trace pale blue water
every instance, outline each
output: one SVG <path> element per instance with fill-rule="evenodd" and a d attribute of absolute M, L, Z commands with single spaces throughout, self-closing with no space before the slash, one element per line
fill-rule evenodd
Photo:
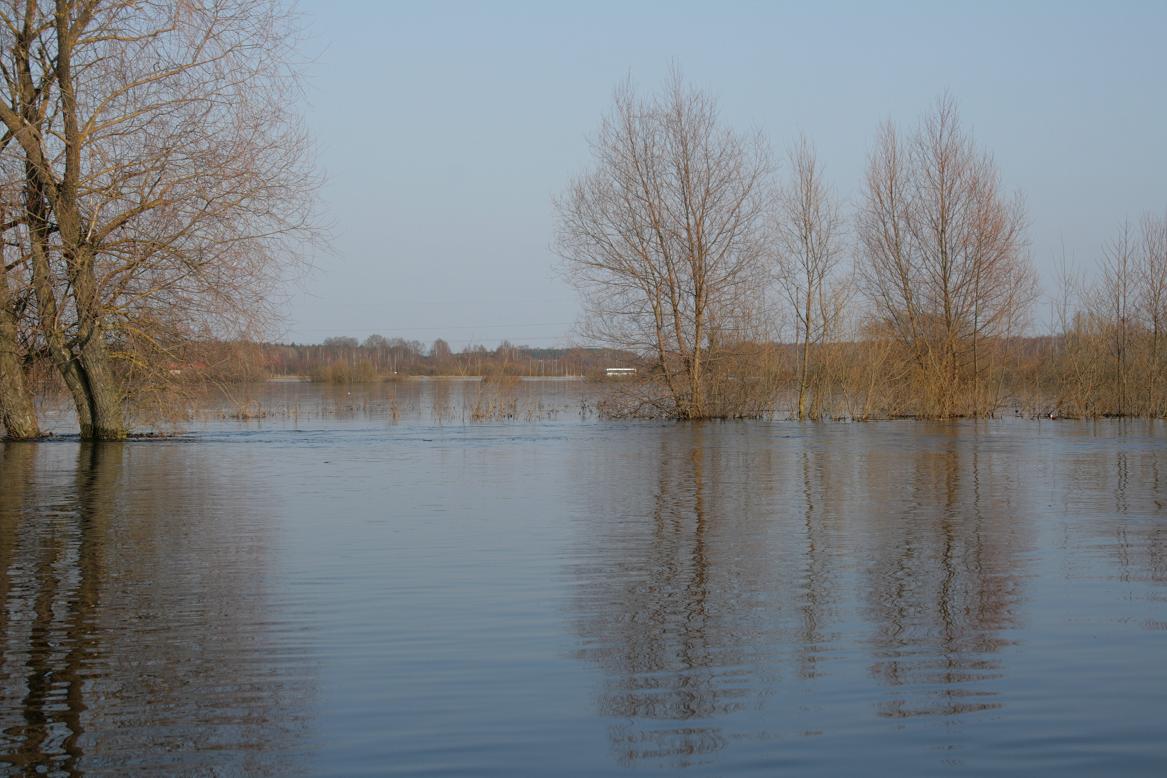
<path fill-rule="evenodd" d="M 813 424 L 747 422 L 694 425 L 602 422 L 578 411 L 587 391 L 572 386 L 525 388 L 510 421 L 464 423 L 473 388 L 404 386 L 353 391 L 281 386 L 262 395 L 265 420 L 197 422 L 183 438 L 84 446 L 71 439 L 0 447 L 0 771 L 61 774 L 604 775 L 646 769 L 724 775 L 908 772 L 915 774 L 1167 774 L 1167 431 L 1163 424 L 1048 422 Z"/>

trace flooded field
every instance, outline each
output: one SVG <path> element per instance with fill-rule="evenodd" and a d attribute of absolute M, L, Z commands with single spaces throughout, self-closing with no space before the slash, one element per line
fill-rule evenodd
<path fill-rule="evenodd" d="M 526 383 L 505 392 L 471 383 L 413 382 L 368 388 L 256 387 L 198 410 L 183 436 L 87 446 L 70 437 L 0 448 L 0 774 L 604 775 L 651 767 L 714 775 L 826 774 L 900 770 L 914 774 L 1164 775 L 1167 770 L 1167 431 L 1162 423 L 1029 421 L 838 424 L 771 422 L 668 424 L 600 421 L 588 385 Z"/>

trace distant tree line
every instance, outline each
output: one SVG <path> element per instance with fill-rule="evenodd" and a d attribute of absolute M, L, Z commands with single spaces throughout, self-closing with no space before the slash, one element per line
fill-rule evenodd
<path fill-rule="evenodd" d="M 627 82 L 616 90 L 613 108 L 592 140 L 593 166 L 557 198 L 557 250 L 586 307 L 586 332 L 594 341 L 640 354 L 651 363 L 652 378 L 627 397 L 626 412 L 684 419 L 751 416 L 788 410 L 796 418 L 903 416 L 942 418 L 992 415 L 1006 408 L 1029 413 L 1163 416 L 1167 409 L 1167 212 L 1124 227 L 1101 253 L 1098 276 L 1089 282 L 1063 274 L 1055 333 L 1029 338 L 1038 284 L 1028 251 L 1023 201 L 1005 191 L 995 164 L 963 128 L 954 99 L 944 95 L 913 129 L 886 123 L 875 134 L 858 200 L 847 210 L 824 178 L 823 168 L 809 139 L 796 142 L 779 168 L 761 136 L 738 133 L 720 122 L 715 101 L 674 74 L 660 93 L 643 97 Z"/>
<path fill-rule="evenodd" d="M 493 349 L 474 344 L 455 352 L 443 338 L 429 344 L 374 334 L 362 340 L 348 336 L 329 337 L 319 344 L 288 344 L 245 341 L 209 341 L 187 347 L 187 361 L 169 365 L 177 380 L 192 382 L 242 382 L 294 378 L 335 384 L 366 383 L 426 376 L 502 378 L 523 376 L 600 378 L 608 367 L 636 367 L 645 365 L 637 355 L 608 348 L 537 348 L 515 345 L 506 340 Z"/>

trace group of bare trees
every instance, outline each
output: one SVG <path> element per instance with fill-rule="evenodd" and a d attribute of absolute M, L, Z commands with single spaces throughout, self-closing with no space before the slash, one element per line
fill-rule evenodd
<path fill-rule="evenodd" d="M 1004 194 L 994 162 L 962 128 L 954 101 L 945 95 L 911 133 L 885 123 L 876 138 L 851 229 L 810 142 L 804 139 L 791 149 L 783 176 L 777 180 L 763 141 L 721 127 L 714 101 L 674 76 L 659 96 L 641 99 L 627 84 L 617 90 L 615 108 L 593 141 L 594 167 L 558 199 L 558 250 L 585 302 L 587 333 L 602 342 L 652 355 L 658 368 L 663 412 L 678 418 L 742 415 L 752 410 L 708 404 L 709 387 L 730 379 L 742 382 L 767 372 L 766 360 L 786 365 L 795 389 L 790 402 L 798 418 L 820 417 L 831 395 L 846 395 L 849 406 L 872 410 L 872 392 L 881 392 L 884 411 L 943 417 L 992 413 L 1002 397 L 1003 347 L 1022 331 L 1037 288 L 1024 237 L 1025 217 L 1021 199 Z M 750 365 L 727 358 L 760 341 L 771 343 Z M 784 387 L 771 386 L 771 403 Z"/>
<path fill-rule="evenodd" d="M 181 346 L 194 337 L 236 336 L 263 320 L 273 283 L 311 231 L 312 178 L 306 140 L 294 108 L 293 31 L 278 0 L 5 0 L 0 6 L 0 122 L 0 204 L 3 256 L 0 266 L 0 417 L 9 438 L 35 438 L 39 431 L 24 373 L 32 362 L 50 362 L 74 401 L 83 439 L 117 439 L 127 435 L 126 399 L 182 361 Z"/>
<path fill-rule="evenodd" d="M 1102 251 L 1100 275 L 1092 281 L 1065 274 L 1055 313 L 1056 331 L 1046 360 L 1031 370 L 1031 379 L 1038 390 L 1056 396 L 1056 411 L 1069 415 L 1137 415 L 1159 417 L 1167 416 L 1167 212 L 1160 214 L 1146 213 L 1137 225 L 1125 222 Z"/>

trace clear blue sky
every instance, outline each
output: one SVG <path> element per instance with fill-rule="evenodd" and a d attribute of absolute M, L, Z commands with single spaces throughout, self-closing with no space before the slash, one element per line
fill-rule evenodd
<path fill-rule="evenodd" d="M 742 129 L 762 129 L 779 155 L 800 131 L 812 138 L 841 196 L 854 198 L 876 126 L 887 117 L 911 126 L 943 90 L 950 90 L 979 143 L 994 154 L 1007 188 L 1021 190 L 1028 205 L 1030 249 L 1048 291 L 1063 243 L 1072 263 L 1087 270 L 1124 218 L 1167 207 L 1167 2 L 1085 3 L 1059 2 L 876 3 L 682 2 L 375 2 L 304 0 L 307 117 L 327 180 L 321 198 L 335 248 L 295 292 L 282 335 L 301 342 L 376 332 L 429 342 L 442 335 L 457 349 L 468 343 L 554 345 L 567 341 L 578 313 L 574 294 L 556 273 L 551 198 L 588 165 L 587 139 L 610 106 L 613 86 L 628 73 L 642 89 L 656 89 L 674 61 L 692 84 L 718 96 L 724 121 Z"/>

